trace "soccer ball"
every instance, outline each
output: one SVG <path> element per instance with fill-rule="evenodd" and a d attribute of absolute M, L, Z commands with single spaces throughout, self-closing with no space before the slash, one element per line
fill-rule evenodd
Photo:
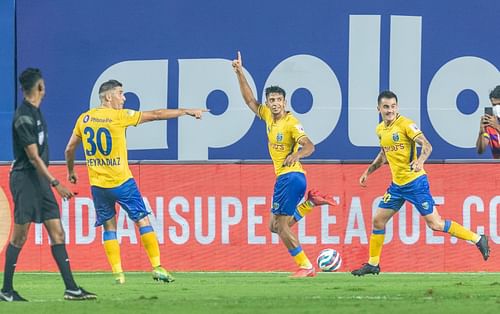
<path fill-rule="evenodd" d="M 329 248 L 322 250 L 319 254 L 317 258 L 317 264 L 320 269 L 325 272 L 332 272 L 336 271 L 340 268 L 342 263 L 342 259 L 340 255 L 336 250 Z"/>

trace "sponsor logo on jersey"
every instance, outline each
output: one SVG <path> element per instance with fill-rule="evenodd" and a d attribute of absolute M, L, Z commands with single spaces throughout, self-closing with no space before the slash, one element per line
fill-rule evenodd
<path fill-rule="evenodd" d="M 283 140 L 283 134 L 279 132 L 278 131 L 276 138 L 277 141 L 280 142 Z"/>
<path fill-rule="evenodd" d="M 394 142 L 398 142 L 400 138 L 399 139 L 399 134 L 397 133 L 393 133 L 392 136 L 392 138 Z"/>
<path fill-rule="evenodd" d="M 85 115 L 83 119 L 83 123 L 87 123 L 88 122 L 90 117 L 88 116 L 90 115 Z"/>

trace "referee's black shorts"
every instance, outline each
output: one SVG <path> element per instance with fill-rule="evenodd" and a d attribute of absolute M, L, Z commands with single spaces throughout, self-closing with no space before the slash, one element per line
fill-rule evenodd
<path fill-rule="evenodd" d="M 36 170 L 18 170 L 10 172 L 10 188 L 14 203 L 14 220 L 16 224 L 25 224 L 30 222 L 41 223 L 46 220 L 60 218 L 60 213 L 59 208 L 49 183 L 45 177 L 41 177 Z"/>

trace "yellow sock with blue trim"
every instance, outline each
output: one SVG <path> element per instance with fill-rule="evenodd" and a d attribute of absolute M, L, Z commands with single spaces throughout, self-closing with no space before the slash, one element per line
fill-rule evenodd
<path fill-rule="evenodd" d="M 294 259 L 294 260 L 299 267 L 300 268 L 308 269 L 312 268 L 312 265 L 309 260 L 305 253 L 302 249 L 300 245 L 296 248 L 288 250 L 290 254 Z"/>
<path fill-rule="evenodd" d="M 477 234 L 457 223 L 453 221 L 449 220 L 445 220 L 445 225 L 443 231 L 448 233 L 453 236 L 463 240 L 471 241 L 475 243 L 476 243 L 480 240 L 480 236 Z"/>
<path fill-rule="evenodd" d="M 103 243 L 105 251 L 107 257 L 113 273 L 119 273 L 123 272 L 121 262 L 120 250 L 120 246 L 117 238 L 116 231 L 104 231 L 103 236 Z"/>
<path fill-rule="evenodd" d="M 368 263 L 374 266 L 379 265 L 382 248 L 384 243 L 385 235 L 385 229 L 381 230 L 372 230 L 372 233 L 370 237 L 369 248 L 369 259 Z"/>
<path fill-rule="evenodd" d="M 296 221 L 297 221 L 301 220 L 304 216 L 310 213 L 314 207 L 314 205 L 311 201 L 307 200 L 298 205 L 298 206 L 294 213 L 294 217 Z"/>
<path fill-rule="evenodd" d="M 153 268 L 161 265 L 160 260 L 160 253 L 158 241 L 155 233 L 151 225 L 145 226 L 138 228 L 141 236 L 141 241 L 146 251 L 150 261 Z"/>

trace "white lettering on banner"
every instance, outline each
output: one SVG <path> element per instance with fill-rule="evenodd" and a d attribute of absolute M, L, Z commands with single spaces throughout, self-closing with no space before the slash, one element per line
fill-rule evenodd
<path fill-rule="evenodd" d="M 336 215 L 329 215 L 330 206 L 321 206 L 321 217 L 322 215 L 321 224 L 321 244 L 340 244 L 340 237 L 337 235 L 334 236 L 329 234 L 329 225 L 336 225 Z M 340 197 L 334 195 L 333 199 L 340 205 Z"/>
<path fill-rule="evenodd" d="M 75 217 L 78 217 L 80 219 L 75 219 L 75 244 L 87 244 L 92 243 L 95 239 L 96 233 L 96 229 L 94 226 L 96 219 L 96 215 L 93 202 L 90 198 L 75 198 Z M 84 228 L 88 229 L 87 235 L 84 234 Z M 85 216 L 87 219 L 83 220 Z"/>
<path fill-rule="evenodd" d="M 479 95 L 479 104 L 488 104 L 489 89 L 500 81 L 500 72 L 495 65 L 479 57 L 465 56 L 449 60 L 435 73 L 428 86 L 421 87 L 422 23 L 422 16 L 390 16 L 389 44 L 381 43 L 381 15 L 350 15 L 349 20 L 349 41 L 347 91 L 348 104 L 342 108 L 342 92 L 339 81 L 333 69 L 318 57 L 306 54 L 290 56 L 279 63 L 269 74 L 264 85 L 281 84 L 291 96 L 299 87 L 309 89 L 313 99 L 311 110 L 301 114 L 295 113 L 303 122 L 310 137 L 317 144 L 328 138 L 337 126 L 341 109 L 348 110 L 347 134 L 351 143 L 356 146 L 375 147 L 379 145 L 373 130 L 378 122 L 376 111 L 376 99 L 381 87 L 380 79 L 382 71 L 388 71 L 389 87 L 398 93 L 402 114 L 410 116 L 419 126 L 423 110 L 421 106 L 421 94 L 425 99 L 430 121 L 437 134 L 453 147 L 472 148 L 475 144 L 475 133 L 469 131 L 475 128 L 482 111 L 480 106 L 471 114 L 462 113 L 457 107 L 457 96 L 464 90 L 470 90 Z M 226 147 L 236 143 L 246 135 L 255 118 L 252 112 L 246 108 L 231 66 L 231 60 L 216 58 L 194 59 L 178 59 L 179 67 L 178 106 L 189 108 L 206 106 L 207 97 L 214 91 L 222 91 L 228 97 L 228 108 L 222 115 L 206 114 L 202 123 L 193 119 L 178 119 L 177 160 L 207 160 L 209 149 Z M 132 60 L 117 63 L 104 70 L 95 83 L 91 96 L 91 108 L 98 105 L 98 87 L 104 81 L 113 77 L 123 82 L 126 90 L 135 93 L 140 101 L 140 110 L 149 110 L 156 106 L 167 106 L 168 60 Z M 168 149 L 166 121 L 156 121 L 128 131 L 128 148 L 132 150 L 147 149 Z M 388 69 L 381 69 L 381 48 L 388 49 L 389 61 Z M 244 69 L 250 87 L 257 96 L 255 81 L 252 76 Z M 231 132 L 221 132 L 221 125 L 231 130 Z M 359 123 L 359 121 L 371 121 L 371 123 Z"/>
<path fill-rule="evenodd" d="M 484 211 L 484 204 L 482 198 L 478 196 L 474 195 L 470 195 L 464 200 L 463 207 L 463 220 L 462 225 L 467 228 L 480 234 L 484 234 L 484 226 L 478 225 L 477 224 L 476 230 L 472 230 L 471 225 L 471 207 L 475 207 L 477 212 L 483 213 Z"/>
<path fill-rule="evenodd" d="M 215 197 L 208 197 L 208 204 L 206 212 L 207 218 L 203 219 L 203 214 L 202 197 L 194 197 L 194 203 L 195 215 L 194 219 L 195 225 L 195 237 L 198 243 L 207 245 L 213 243 L 216 233 L 216 214 Z M 203 235 L 203 222 L 205 221 L 209 222 L 204 224 L 208 227 L 207 235 Z"/>
<path fill-rule="evenodd" d="M 149 217 L 160 244 L 170 242 L 176 245 L 183 245 L 192 240 L 204 245 L 213 244 L 220 231 L 220 243 L 227 244 L 244 242 L 253 245 L 277 244 L 279 237 L 269 232 L 267 226 L 260 226 L 261 234 L 256 233 L 257 226 L 265 224 L 264 215 L 268 215 L 269 205 L 265 196 L 250 196 L 243 202 L 237 196 L 195 196 L 191 201 L 182 196 L 172 197 L 168 202 L 168 217 L 164 215 L 165 197 L 159 196 L 155 198 L 156 209 L 152 209 L 148 198 L 144 198 L 147 209 L 153 213 Z M 332 215 L 336 210 L 325 205 L 321 206 L 319 224 L 320 230 L 313 230 L 305 217 L 299 222 L 297 231 L 302 244 L 350 244 L 355 243 L 368 244 L 368 236 L 371 232 L 371 217 L 364 217 L 360 196 L 353 196 L 347 208 L 345 226 L 338 226 L 338 215 Z M 61 201 L 62 214 L 61 218 L 66 234 L 66 243 L 87 244 L 96 242 L 95 211 L 91 197 L 76 197 L 69 201 Z M 498 208 L 500 204 L 500 196 L 494 196 L 487 202 L 477 195 L 468 195 L 463 202 L 462 219 L 454 218 L 457 222 L 477 233 L 484 233 L 487 225 L 491 241 L 496 244 L 500 244 L 500 236 L 498 228 Z M 393 218 L 386 224 L 386 237 L 392 242 L 396 240 L 406 245 L 413 245 L 421 241 L 430 244 L 443 245 L 448 237 L 451 244 L 458 243 L 456 238 L 447 236 L 441 232 L 435 232 L 426 226 L 424 232 L 420 226 L 420 215 L 414 207 L 405 204 L 399 211 L 399 234 L 393 234 Z M 120 243 L 126 237 L 128 243 L 138 244 L 138 231 L 133 222 L 128 217 L 124 209 L 119 209 L 117 220 L 117 236 Z M 34 244 L 41 245 L 48 236 L 43 234 L 42 224 L 35 224 Z M 472 210 L 483 216 L 484 225 L 475 223 L 472 218 Z M 372 218 L 376 211 L 381 197 L 376 197 L 371 203 Z M 436 195 L 434 199 L 437 205 L 445 205 L 445 197 Z M 340 233 L 344 232 L 344 237 L 330 232 L 332 225 Z M 163 233 L 168 227 L 167 238 Z M 242 217 L 246 213 L 246 223 Z M 339 196 L 333 198 L 340 202 Z M 244 209 L 242 203 L 248 205 Z M 485 208 L 485 203 L 490 205 Z M 70 212 L 75 214 L 70 217 Z"/>
<path fill-rule="evenodd" d="M 242 204 L 238 198 L 234 197 L 223 196 L 221 199 L 221 244 L 229 244 L 230 242 L 229 237 L 230 239 L 229 232 L 230 226 L 236 225 L 240 223 L 242 219 Z M 234 214 L 230 216 L 230 208 L 234 208 Z"/>
<path fill-rule="evenodd" d="M 259 225 L 263 223 L 263 217 L 256 214 L 256 205 L 266 205 L 266 197 L 249 197 L 247 202 L 248 224 L 248 244 L 266 244 L 266 238 L 264 234 L 260 236 L 256 235 L 255 227 L 258 223 Z M 268 228 L 265 229 L 268 230 Z"/>
<path fill-rule="evenodd" d="M 176 222 L 180 227 L 180 232 L 177 231 L 179 227 L 175 226 L 169 226 L 169 237 L 172 243 L 180 245 L 186 243 L 189 239 L 189 225 L 188 221 L 177 212 L 177 207 L 180 207 L 181 211 L 185 213 L 189 212 L 189 203 L 186 198 L 180 196 L 176 196 L 170 200 L 168 208 L 169 208 L 169 213 L 171 217 L 172 221 Z"/>
<path fill-rule="evenodd" d="M 490 226 L 489 230 L 490 238 L 494 243 L 500 243 L 500 238 L 498 226 L 498 207 L 500 207 L 500 196 L 498 195 L 494 197 L 490 200 L 489 207 L 489 214 Z"/>
<path fill-rule="evenodd" d="M 362 244 L 368 244 L 367 231 L 363 215 L 361 204 L 361 200 L 359 196 L 354 196 L 351 200 L 345 233 L 345 237 L 344 244 L 352 244 L 354 237 L 359 238 L 359 242 Z"/>

